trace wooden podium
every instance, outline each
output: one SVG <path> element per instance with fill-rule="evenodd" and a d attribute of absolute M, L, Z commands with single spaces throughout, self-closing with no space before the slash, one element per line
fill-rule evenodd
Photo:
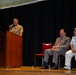
<path fill-rule="evenodd" d="M 22 64 L 22 37 L 8 31 L 4 32 L 0 32 L 0 66 L 9 67 L 20 67 Z"/>

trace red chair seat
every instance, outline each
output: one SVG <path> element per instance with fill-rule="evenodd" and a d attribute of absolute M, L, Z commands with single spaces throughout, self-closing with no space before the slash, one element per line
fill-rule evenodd
<path fill-rule="evenodd" d="M 35 56 L 42 57 L 44 57 L 44 54 L 35 54 Z"/>

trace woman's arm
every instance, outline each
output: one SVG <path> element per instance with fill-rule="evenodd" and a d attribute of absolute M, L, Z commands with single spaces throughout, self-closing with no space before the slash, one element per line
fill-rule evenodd
<path fill-rule="evenodd" d="M 76 51 L 73 46 L 74 45 L 70 45 L 71 49 L 73 53 L 76 53 Z"/>

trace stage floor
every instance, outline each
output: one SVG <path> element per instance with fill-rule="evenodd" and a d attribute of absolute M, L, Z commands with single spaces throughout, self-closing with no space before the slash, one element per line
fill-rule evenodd
<path fill-rule="evenodd" d="M 38 67 L 34 68 L 29 66 L 23 66 L 19 68 L 6 68 L 0 67 L 0 75 L 65 75 L 69 74 L 72 75 L 76 75 L 76 69 L 74 69 L 71 71 L 64 70 L 62 69 L 58 70 L 44 69 L 39 69 L 42 67 Z"/>

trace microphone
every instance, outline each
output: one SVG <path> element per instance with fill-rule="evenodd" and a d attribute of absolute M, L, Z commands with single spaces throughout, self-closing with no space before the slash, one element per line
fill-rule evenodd
<path fill-rule="evenodd" d="M 13 28 L 14 26 L 14 24 L 13 24 L 9 26 L 9 28 Z"/>

